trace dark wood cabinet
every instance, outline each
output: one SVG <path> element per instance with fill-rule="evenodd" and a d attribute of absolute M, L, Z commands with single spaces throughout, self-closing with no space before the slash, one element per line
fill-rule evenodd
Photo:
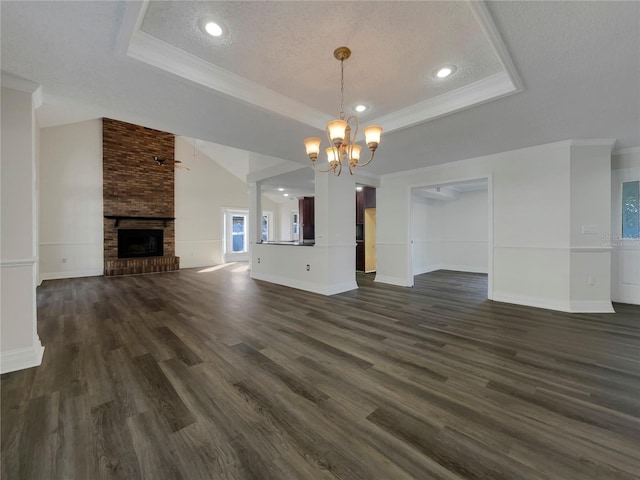
<path fill-rule="evenodd" d="M 300 241 L 307 241 L 315 239 L 315 206 L 314 197 L 303 197 L 299 199 L 299 213 L 300 237 Z"/>
<path fill-rule="evenodd" d="M 355 224 L 364 224 L 364 191 L 362 190 L 360 191 L 356 191 L 356 215 Z"/>
<path fill-rule="evenodd" d="M 356 245 L 356 270 L 360 271 L 364 271 L 365 269 L 365 252 L 364 243 L 363 241 L 359 241 Z"/>
<path fill-rule="evenodd" d="M 363 188 L 364 198 L 364 209 L 371 208 L 376 208 L 376 189 L 372 187 L 365 187 Z"/>
<path fill-rule="evenodd" d="M 361 271 L 375 271 L 375 219 L 372 228 L 371 220 L 375 218 L 376 198 L 376 189 L 372 187 L 363 187 L 362 191 L 356 192 L 356 270 Z M 369 226 L 369 235 L 367 235 L 367 223 Z M 366 244 L 370 247 L 367 254 Z M 368 210 L 369 216 L 365 215 Z M 374 209 L 372 215 L 372 210 L 367 209 Z"/>

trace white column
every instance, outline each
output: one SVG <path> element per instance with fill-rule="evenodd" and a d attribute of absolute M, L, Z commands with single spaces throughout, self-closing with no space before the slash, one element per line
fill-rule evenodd
<path fill-rule="evenodd" d="M 253 182 L 249 184 L 249 231 L 249 254 L 250 262 L 249 269 L 253 270 L 255 248 L 253 248 L 254 244 L 261 243 L 261 238 L 262 201 L 261 182 Z"/>
<path fill-rule="evenodd" d="M 607 140 L 577 140 L 572 143 L 570 153 L 570 312 L 601 312 L 608 313 L 614 311 L 611 302 L 611 245 L 608 240 L 611 236 L 611 152 L 614 142 Z"/>
<path fill-rule="evenodd" d="M 315 172 L 315 249 L 323 249 L 326 261 L 326 267 L 324 281 L 331 291 L 344 291 L 357 288 L 355 277 L 355 178 L 343 170 L 342 176 L 337 177 L 331 173 Z"/>
<path fill-rule="evenodd" d="M 37 310 L 35 289 L 37 284 L 37 216 L 36 167 L 36 129 L 33 100 L 39 97 L 38 86 L 27 82 L 20 82 L 2 75 L 1 118 L 1 182 L 0 289 L 1 294 L 0 321 L 2 336 L 0 343 L 0 371 L 4 373 L 40 365 L 44 349 L 37 334 Z"/>

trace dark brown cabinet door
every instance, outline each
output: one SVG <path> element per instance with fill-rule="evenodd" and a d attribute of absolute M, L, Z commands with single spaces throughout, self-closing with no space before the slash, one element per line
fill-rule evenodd
<path fill-rule="evenodd" d="M 371 208 L 376 208 L 376 189 L 372 187 L 365 187 L 363 188 L 364 196 L 364 209 Z"/>
<path fill-rule="evenodd" d="M 366 228 L 367 221 L 365 219 L 367 209 L 376 209 L 376 189 L 372 187 L 365 187 L 360 191 L 356 193 L 356 237 L 358 241 L 356 245 L 356 270 L 361 271 L 374 271 L 375 268 L 367 270 L 367 263 L 376 263 L 371 253 L 367 253 L 365 247 L 366 243 L 371 243 L 375 244 L 375 235 L 369 234 L 367 239 Z M 358 235 L 359 232 L 363 232 L 363 234 Z"/>
<path fill-rule="evenodd" d="M 315 206 L 314 197 L 303 197 L 299 199 L 299 218 L 301 233 L 301 240 L 306 241 L 315 239 Z"/>
<path fill-rule="evenodd" d="M 355 224 L 364 224 L 364 191 L 362 190 L 356 192 L 356 215 Z"/>
<path fill-rule="evenodd" d="M 356 247 L 356 270 L 359 271 L 364 271 L 365 267 L 365 255 L 364 242 L 357 242 Z"/>

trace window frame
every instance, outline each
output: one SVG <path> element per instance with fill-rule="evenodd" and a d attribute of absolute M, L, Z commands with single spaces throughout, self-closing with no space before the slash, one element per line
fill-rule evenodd
<path fill-rule="evenodd" d="M 248 261 L 249 259 L 250 222 L 249 211 L 244 209 L 224 209 L 223 222 L 224 239 L 223 244 L 223 261 L 226 263 L 236 261 Z M 233 231 L 233 218 L 241 216 L 244 217 L 244 233 L 243 252 L 233 252 L 233 238 L 235 235 Z"/>

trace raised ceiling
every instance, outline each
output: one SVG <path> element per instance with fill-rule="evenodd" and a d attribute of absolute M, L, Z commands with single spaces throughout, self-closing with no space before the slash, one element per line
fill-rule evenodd
<path fill-rule="evenodd" d="M 305 165 L 309 164 L 301 142 L 307 136 L 319 136 L 326 117 L 335 116 L 339 107 L 339 65 L 331 53 L 340 43 L 350 46 L 354 53 L 345 65 L 347 106 L 361 101 L 374 107 L 362 123 L 377 121 L 385 128 L 383 140 L 367 172 L 380 175 L 573 138 L 616 138 L 616 149 L 640 146 L 640 2 L 234 2 L 177 2 L 79 1 L 0 2 L 2 71 L 42 85 L 44 106 L 37 113 L 42 126 L 106 116 Z M 197 17 L 208 8 L 211 15 L 229 13 L 229 17 L 220 19 L 231 35 L 218 44 L 204 36 Z M 449 83 L 437 83 L 427 74 L 442 63 L 457 63 L 459 70 Z"/>
<path fill-rule="evenodd" d="M 121 32 L 124 54 L 195 82 L 275 112 L 320 128 L 340 111 L 340 64 L 332 55 L 335 48 L 346 44 L 354 53 L 345 63 L 345 114 L 353 114 L 357 103 L 369 106 L 358 118 L 384 125 L 386 131 L 401 128 L 520 90 L 519 78 L 483 3 L 451 2 L 174 2 L 131 3 Z M 204 31 L 207 20 L 215 20 L 223 26 L 224 35 L 216 39 Z M 456 66 L 455 73 L 445 80 L 435 77 L 435 70 L 446 65 Z"/>

